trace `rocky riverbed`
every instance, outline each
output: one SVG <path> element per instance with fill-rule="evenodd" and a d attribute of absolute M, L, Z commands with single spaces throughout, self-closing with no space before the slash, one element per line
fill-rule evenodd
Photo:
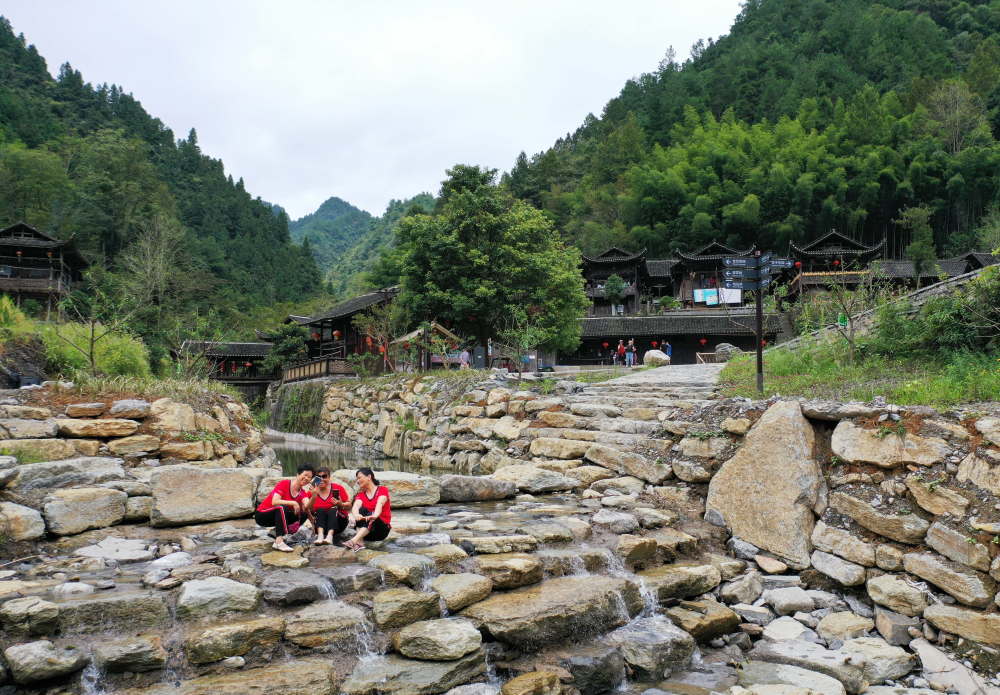
<path fill-rule="evenodd" d="M 683 398 L 648 384 L 553 395 L 499 386 L 472 390 L 461 403 L 472 412 L 447 423 L 448 441 L 491 442 L 475 452 L 493 468 L 489 475 L 382 473 L 394 497 L 393 534 L 360 553 L 312 545 L 306 532 L 292 554 L 271 552 L 269 537 L 239 513 L 218 521 L 175 498 L 184 481 L 159 476 L 147 493 L 162 516 L 62 534 L 41 510 L 42 533 L 0 569 L 0 622 L 3 628 L 0 692 L 53 693 L 453 693 L 458 695 L 627 692 L 738 695 L 996 693 L 1000 616 L 996 611 L 1000 525 L 995 474 L 1000 421 L 984 412 L 946 414 L 874 404 L 722 401 L 707 393 Z M 281 474 L 267 447 L 228 474 L 259 472 L 253 500 Z M 143 466 L 137 462 L 101 483 L 69 481 L 68 489 L 140 480 Z M 486 422 L 517 423 L 517 439 L 484 437 Z M 17 495 L 29 464 L 7 461 L 3 470 L 16 470 L 3 495 Z M 353 471 L 345 468 L 334 475 L 349 484 Z"/>

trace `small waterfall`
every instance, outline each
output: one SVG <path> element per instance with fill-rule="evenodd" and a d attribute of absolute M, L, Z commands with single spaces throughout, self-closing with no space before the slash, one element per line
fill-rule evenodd
<path fill-rule="evenodd" d="M 329 580 L 323 581 L 320 586 L 320 590 L 322 595 L 325 600 L 334 600 L 337 596 L 336 591 L 332 584 Z"/>
<path fill-rule="evenodd" d="M 660 614 L 660 608 L 658 599 L 654 591 L 646 585 L 644 579 L 627 568 L 622 561 L 620 557 L 608 550 L 608 575 L 624 578 L 634 582 L 639 588 L 640 594 L 643 600 L 643 609 L 637 618 L 650 617 Z"/>
<path fill-rule="evenodd" d="M 103 684 L 105 673 L 98 667 L 93 659 L 92 659 L 81 673 L 80 686 L 81 684 L 81 695 L 107 695 L 108 691 L 104 688 Z"/>
<path fill-rule="evenodd" d="M 375 631 L 370 621 L 365 618 L 355 625 L 355 630 L 356 654 L 360 660 L 371 659 L 382 655 L 376 644 Z"/>

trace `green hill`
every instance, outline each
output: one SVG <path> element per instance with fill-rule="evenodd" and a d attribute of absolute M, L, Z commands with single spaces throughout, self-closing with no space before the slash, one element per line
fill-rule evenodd
<path fill-rule="evenodd" d="M 871 242 L 887 236 L 892 254 L 902 254 L 910 238 L 895 222 L 906 207 L 925 206 L 931 210 L 937 252 L 948 255 L 978 245 L 977 227 L 998 198 L 1000 161 L 1000 2 L 996 0 L 749 0 L 726 37 L 694 45 L 691 58 L 680 65 L 669 53 L 655 70 L 629 81 L 598 118 L 589 115 L 579 129 L 529 159 L 523 152 L 505 179 L 514 193 L 546 210 L 567 238 L 588 253 L 615 244 L 660 255 L 718 240 L 743 248 L 755 242 L 778 250 L 835 228 Z"/>
<path fill-rule="evenodd" d="M 298 243 L 307 243 L 321 271 L 327 271 L 343 253 L 356 244 L 369 229 L 374 219 L 368 212 L 359 209 L 337 197 L 330 197 L 316 211 L 290 223 L 289 230 L 292 240 Z"/>

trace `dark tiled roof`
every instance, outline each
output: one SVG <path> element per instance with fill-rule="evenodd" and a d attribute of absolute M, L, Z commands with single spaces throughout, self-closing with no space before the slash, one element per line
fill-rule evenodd
<path fill-rule="evenodd" d="M 269 342 L 229 342 L 195 341 L 187 340 L 182 343 L 180 351 L 187 353 L 202 353 L 210 357 L 264 357 L 268 355 L 273 345 Z"/>
<path fill-rule="evenodd" d="M 636 316 L 587 318 L 581 319 L 582 338 L 647 337 L 668 337 L 676 335 L 753 335 L 755 318 L 752 311 L 725 312 L 689 311 L 675 311 L 655 316 L 646 317 Z M 765 318 L 765 333 L 771 335 L 779 331 L 779 317 L 775 314 L 767 314 Z"/>
<path fill-rule="evenodd" d="M 963 259 L 974 263 L 969 270 L 996 264 L 1000 264 L 1000 255 L 995 255 L 990 253 L 974 252 L 970 252 L 953 260 Z"/>
<path fill-rule="evenodd" d="M 678 261 L 675 259 L 651 259 L 646 261 L 647 274 L 652 278 L 665 278 L 670 277 L 670 272 L 673 267 Z"/>
<path fill-rule="evenodd" d="M 681 259 L 692 261 L 719 260 L 726 257 L 739 256 L 746 256 L 752 253 L 756 249 L 756 245 L 750 248 L 742 251 L 734 249 L 716 241 L 714 241 L 691 253 L 677 252 Z"/>
<path fill-rule="evenodd" d="M 802 246 L 791 243 L 791 249 L 803 255 L 853 255 L 868 254 L 881 250 L 885 243 L 885 238 L 873 246 L 866 245 L 835 230 L 832 230 L 826 234 Z"/>
<path fill-rule="evenodd" d="M 375 305 L 388 301 L 398 293 L 398 287 L 390 287 L 355 297 L 338 304 L 325 312 L 305 321 L 295 321 L 306 325 L 316 323 L 320 321 L 341 318 L 357 313 Z"/>
<path fill-rule="evenodd" d="M 20 246 L 30 246 L 38 248 L 62 248 L 65 257 L 73 259 L 80 265 L 89 265 L 76 248 L 72 240 L 59 240 L 23 222 L 19 222 L 0 230 L 0 244 Z M 15 236 L 15 232 L 20 232 L 19 236 Z M 26 232 L 31 235 L 25 237 Z"/>
<path fill-rule="evenodd" d="M 921 278 L 937 278 L 942 272 L 950 277 L 954 277 L 967 272 L 967 261 L 960 259 L 943 259 L 935 262 L 922 271 Z M 913 261 L 907 260 L 881 260 L 878 264 L 881 273 L 890 278 L 912 278 L 915 274 Z"/>
<path fill-rule="evenodd" d="M 646 250 L 635 253 L 631 253 L 616 247 L 612 247 L 595 257 L 582 256 L 584 263 L 616 263 L 632 261 L 644 257 Z"/>

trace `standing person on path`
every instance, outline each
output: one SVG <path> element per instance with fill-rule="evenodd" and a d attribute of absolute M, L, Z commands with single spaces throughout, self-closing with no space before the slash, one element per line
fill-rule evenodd
<path fill-rule="evenodd" d="M 672 363 L 672 345 L 664 339 L 661 343 L 663 348 L 663 351 L 667 357 L 668 364 Z"/>
<path fill-rule="evenodd" d="M 464 370 L 466 369 L 470 369 L 470 361 L 471 357 L 469 352 L 467 348 L 463 348 L 463 349 L 459 356 L 460 365 L 460 369 Z"/>
<path fill-rule="evenodd" d="M 315 517 L 316 537 L 314 545 L 332 544 L 334 535 L 341 533 L 346 527 L 348 522 L 348 512 L 352 506 L 346 489 L 341 485 L 331 481 L 329 468 L 322 467 L 315 472 L 321 481 L 319 485 L 312 493 L 306 504 L 308 510 Z"/>
<path fill-rule="evenodd" d="M 631 367 L 635 365 L 636 348 L 634 343 L 634 339 L 630 338 L 626 347 L 625 358 L 626 356 L 626 366 Z"/>
<path fill-rule="evenodd" d="M 299 464 L 295 478 L 280 480 L 258 507 L 254 515 L 255 522 L 262 527 L 274 527 L 276 536 L 273 548 L 283 552 L 291 552 L 292 548 L 285 543 L 285 536 L 297 531 L 306 513 L 306 500 L 312 491 L 310 483 L 315 473 L 314 465 L 309 464 Z"/>
<path fill-rule="evenodd" d="M 616 354 L 617 358 L 616 365 L 619 363 L 624 364 L 626 359 L 626 348 L 624 344 L 624 341 L 620 339 L 618 345 L 616 349 Z"/>
<path fill-rule="evenodd" d="M 386 538 L 390 530 L 391 517 L 390 496 L 387 488 L 379 484 L 371 468 L 357 469 L 356 476 L 359 489 L 354 501 L 350 517 L 357 527 L 357 533 L 353 538 L 345 542 L 344 546 L 356 551 L 365 548 L 364 540 L 380 541 Z"/>

